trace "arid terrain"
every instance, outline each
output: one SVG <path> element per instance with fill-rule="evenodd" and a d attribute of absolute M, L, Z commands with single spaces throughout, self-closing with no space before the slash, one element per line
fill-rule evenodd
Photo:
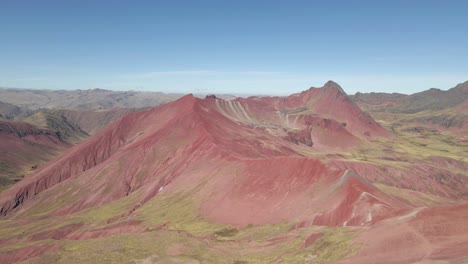
<path fill-rule="evenodd" d="M 446 91 L 431 89 L 413 95 L 374 93 L 348 95 L 336 82 L 330 81 L 319 88 L 314 87 L 285 97 L 256 96 L 235 98 L 211 95 L 204 97 L 96 90 L 46 92 L 0 88 L 0 235 L 0 263 L 373 263 L 468 263 L 468 81 Z"/>

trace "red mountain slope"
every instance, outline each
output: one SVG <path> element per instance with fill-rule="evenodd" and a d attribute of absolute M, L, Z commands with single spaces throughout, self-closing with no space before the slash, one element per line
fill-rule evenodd
<path fill-rule="evenodd" d="M 217 106 L 220 112 L 235 120 L 246 123 L 274 124 L 289 128 L 304 128 L 306 125 L 303 119 L 307 119 L 307 116 L 318 116 L 323 119 L 338 122 L 356 137 L 387 137 L 391 134 L 383 128 L 364 112 L 354 103 L 349 98 L 339 85 L 329 80 L 322 88 L 311 88 L 300 93 L 291 95 L 287 97 L 261 97 L 239 98 L 232 101 L 217 102 Z"/>
<path fill-rule="evenodd" d="M 349 227 L 363 231 L 357 239 L 383 244 L 376 237 L 377 230 L 393 227 L 393 223 L 412 224 L 414 215 L 423 221 L 433 216 L 418 215 L 421 204 L 428 201 L 441 206 L 465 200 L 468 191 L 462 171 L 464 163 L 442 158 L 425 161 L 421 164 L 381 158 L 380 163 L 359 159 L 355 152 L 380 151 L 381 146 L 369 149 L 370 144 L 394 144 L 394 137 L 348 99 L 340 87 L 330 81 L 322 88 L 315 88 L 287 97 L 255 97 L 227 101 L 213 97 L 200 99 L 187 95 L 171 103 L 142 112 L 136 112 L 126 115 L 56 159 L 51 161 L 0 195 L 0 212 L 4 221 L 23 219 L 68 219 L 93 208 L 125 201 L 124 209 L 117 214 L 104 215 L 99 229 L 93 229 L 90 222 L 70 223 L 47 231 L 35 230 L 24 240 L 17 236 L 9 237 L 0 243 L 40 241 L 51 236 L 55 239 L 90 239 L 109 236 L 116 233 L 143 233 L 149 231 L 131 219 L 141 217 L 141 210 L 153 205 L 152 201 L 166 195 L 180 199 L 186 196 L 195 207 L 195 218 L 242 228 L 259 225 L 291 223 L 291 232 L 298 228 L 313 227 Z M 370 253 L 364 250 L 356 258 L 364 260 L 375 251 L 377 255 L 387 256 L 383 249 L 376 246 Z M 387 182 L 397 187 L 386 191 L 370 182 Z M 455 257 L 466 244 L 456 244 L 458 252 L 449 252 L 444 256 Z M 197 237 L 187 234 L 186 239 L 200 239 L 206 244 L 212 237 Z M 436 215 L 445 211 L 431 208 L 422 212 Z M 166 223 L 149 229 L 161 230 L 173 220 L 169 217 Z M 404 229 L 395 232 L 400 240 L 408 234 Z M 445 166 L 454 166 L 454 173 L 440 168 Z M 458 224 L 465 215 L 455 215 Z M 443 242 L 438 250 L 447 250 Z M 53 251 L 46 248 L 39 253 Z M 428 224 L 428 229 L 436 225 Z"/>
<path fill-rule="evenodd" d="M 211 181 L 205 186 L 195 194 L 206 201 L 200 205 L 202 214 L 211 219 L 239 225 L 273 223 L 284 220 L 301 219 L 326 225 L 366 224 L 376 220 L 366 215 L 373 213 L 382 217 L 390 215 L 404 208 L 400 203 L 387 197 L 354 174 L 350 176 L 345 172 L 313 159 L 304 157 L 295 150 L 296 144 L 277 137 L 276 132 L 266 133 L 264 128 L 254 128 L 220 113 L 219 106 L 231 104 L 219 99 L 197 99 L 190 95 L 169 104 L 140 113 L 132 113 L 110 125 L 107 129 L 89 139 L 61 157 L 55 160 L 2 195 L 0 213 L 7 214 L 17 208 L 21 211 L 42 202 L 52 203 L 58 193 L 45 202 L 40 199 L 27 203 L 28 199 L 62 182 L 94 183 L 80 188 L 71 203 L 54 213 L 63 214 L 110 202 L 123 197 L 134 191 L 140 191 L 144 194 L 140 203 L 143 204 L 163 189 L 194 191 L 193 182 Z M 313 126 L 312 130 L 316 129 L 308 113 L 298 118 L 304 127 Z M 334 131 L 357 142 L 357 138 L 340 125 Z M 330 195 L 334 196 L 334 208 L 319 206 L 330 199 Z M 298 96 L 293 96 L 280 104 L 291 106 Z M 334 129 L 333 121 L 325 121 L 325 129 Z M 369 210 L 350 208 L 378 204 Z M 278 99 L 274 98 L 269 104 L 273 107 Z M 325 88 L 323 93 L 328 97 L 329 88 Z M 231 218 L 229 211 L 237 216 Z M 316 109 L 320 109 L 319 104 L 315 104 Z M 336 197 L 333 192 L 340 192 Z M 367 116 L 361 115 L 357 120 Z"/>

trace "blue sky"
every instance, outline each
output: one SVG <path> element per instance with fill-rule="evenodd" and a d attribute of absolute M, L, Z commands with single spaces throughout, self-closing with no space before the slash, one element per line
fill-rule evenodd
<path fill-rule="evenodd" d="M 34 1 L 0 0 L 0 86 L 7 87 L 60 89 L 80 89 L 101 88 L 119 90 L 145 90 L 190 93 L 235 93 L 288 94 L 306 89 L 311 86 L 320 86 L 328 80 L 336 80 L 348 93 L 377 91 L 411 93 L 434 87 L 446 89 L 468 80 L 468 1 L 234 1 Z"/>

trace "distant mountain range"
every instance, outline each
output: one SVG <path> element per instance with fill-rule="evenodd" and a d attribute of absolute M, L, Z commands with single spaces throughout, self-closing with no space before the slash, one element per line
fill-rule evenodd
<path fill-rule="evenodd" d="M 441 129 L 449 129 L 461 136 L 468 134 L 468 82 L 461 83 L 446 91 L 433 88 L 428 90 L 410 95 L 377 93 L 370 93 L 366 94 L 360 93 L 356 94 L 350 97 L 354 101 L 365 111 L 372 114 L 375 118 L 390 121 L 394 121 L 398 120 L 402 123 L 411 123 L 424 126 L 427 125 Z M 394 124 L 398 127 L 398 121 Z"/>
<path fill-rule="evenodd" d="M 36 90 L 5 88 L 0 88 L 0 101 L 8 103 L 31 110 L 44 109 L 55 109 L 59 108 L 88 110 L 95 109 L 130 108 L 151 107 L 166 103 L 180 97 L 180 94 L 166 94 L 158 92 L 154 92 L 114 91 L 101 89 L 83 90 Z"/>
<path fill-rule="evenodd" d="M 446 91 L 434 88 L 414 94 L 408 95 L 393 93 L 394 94 L 384 93 L 357 93 L 350 98 L 362 107 L 375 111 L 379 110 L 398 113 L 407 113 L 411 114 L 423 111 L 434 110 L 434 111 L 452 108 L 462 105 L 466 105 L 468 101 L 468 82 L 461 83 Z"/>

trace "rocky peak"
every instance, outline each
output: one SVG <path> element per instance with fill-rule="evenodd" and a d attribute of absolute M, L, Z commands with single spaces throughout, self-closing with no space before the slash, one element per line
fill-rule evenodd
<path fill-rule="evenodd" d="M 461 83 L 454 87 L 456 88 L 453 89 L 459 90 L 464 92 L 468 92 L 468 81 L 463 82 L 465 83 Z"/>
<path fill-rule="evenodd" d="M 340 94 L 344 96 L 347 96 L 346 92 L 342 89 L 340 85 L 335 82 L 330 80 L 331 81 L 326 82 L 322 88 L 322 91 L 329 93 L 331 92 L 333 93 Z"/>

